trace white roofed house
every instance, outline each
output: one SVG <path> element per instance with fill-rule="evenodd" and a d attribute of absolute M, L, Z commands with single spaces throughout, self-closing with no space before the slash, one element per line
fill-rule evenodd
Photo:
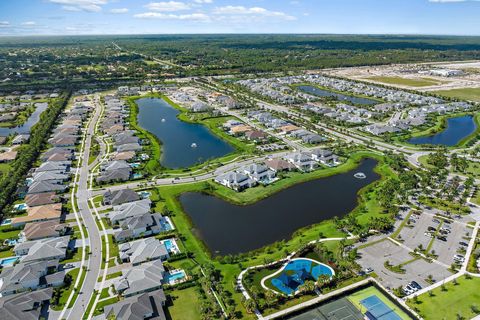
<path fill-rule="evenodd" d="M 332 151 L 325 149 L 316 149 L 311 152 L 312 158 L 313 160 L 321 162 L 322 164 L 329 165 L 334 165 L 339 163 L 339 161 L 338 156 L 333 153 Z"/>
<path fill-rule="evenodd" d="M 247 188 L 254 186 L 256 182 L 246 174 L 233 171 L 234 172 L 228 172 L 224 174 L 220 175 L 215 178 L 215 182 L 223 185 L 236 191 L 241 191 Z"/>
<path fill-rule="evenodd" d="M 197 101 L 191 105 L 191 110 L 194 112 L 204 112 L 210 110 L 210 108 L 206 103 L 199 101 Z"/>
<path fill-rule="evenodd" d="M 298 153 L 293 153 L 288 155 L 284 157 L 287 161 L 291 163 L 300 170 L 308 172 L 313 170 L 318 166 L 317 162 L 313 159 L 311 153 L 303 152 L 296 152 Z"/>
<path fill-rule="evenodd" d="M 275 177 L 275 171 L 274 171 L 270 169 L 264 164 L 253 164 L 242 167 L 239 171 L 244 173 L 247 175 L 252 179 L 257 182 L 262 183 L 270 183 Z"/>

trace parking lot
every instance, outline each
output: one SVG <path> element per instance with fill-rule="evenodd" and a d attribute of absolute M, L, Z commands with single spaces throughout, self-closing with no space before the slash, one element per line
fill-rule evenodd
<path fill-rule="evenodd" d="M 420 245 L 424 248 L 423 249 L 427 248 L 431 238 L 424 234 L 429 226 L 437 227 L 437 225 L 432 223 L 432 219 L 430 216 L 422 214 L 418 215 L 413 214 L 410 216 L 411 220 L 416 222 L 409 223 L 411 227 L 405 226 L 401 231 L 398 238 L 402 240 L 404 245 L 408 247 L 413 250 Z"/>
<path fill-rule="evenodd" d="M 445 234 L 447 241 L 443 241 L 436 239 L 434 242 L 430 252 L 434 251 L 437 256 L 438 254 L 437 260 L 443 263 L 450 265 L 454 262 L 453 257 L 457 252 L 458 249 L 461 248 L 460 242 L 465 242 L 463 243 L 468 244 L 469 240 L 464 239 L 467 233 L 470 235 L 472 229 L 463 224 L 456 222 L 448 224 L 443 224 L 442 228 L 448 228 L 451 230 L 450 233 Z"/>
<path fill-rule="evenodd" d="M 422 287 L 429 286 L 425 280 L 430 274 L 437 281 L 441 280 L 451 275 L 447 268 L 441 265 L 434 263 L 430 263 L 421 258 L 415 260 L 406 248 L 397 245 L 387 239 L 383 241 L 359 250 L 360 259 L 358 261 L 363 269 L 372 268 L 378 276 L 378 280 L 386 287 L 392 289 L 404 286 L 411 281 L 417 281 Z M 387 260 L 393 265 L 409 262 L 402 267 L 407 271 L 403 274 L 394 272 L 385 268 L 384 264 Z"/>
<path fill-rule="evenodd" d="M 382 241 L 358 250 L 361 257 L 358 261 L 364 270 L 371 267 L 378 276 L 378 280 L 386 287 L 392 289 L 405 285 L 414 280 L 423 287 L 430 285 L 426 280 L 430 277 L 436 282 L 440 281 L 453 274 L 447 269 L 454 261 L 454 256 L 463 253 L 458 252 L 459 248 L 466 248 L 470 240 L 463 238 L 470 235 L 472 230 L 466 224 L 471 217 L 463 217 L 457 221 L 450 221 L 434 216 L 439 212 L 432 210 L 425 210 L 418 214 L 410 214 L 411 222 L 403 227 L 396 238 L 398 245 L 388 238 Z M 408 252 L 420 247 L 424 250 L 429 249 L 429 253 L 434 253 L 437 257 L 435 262 L 430 262 L 420 257 L 416 258 Z M 394 272 L 385 267 L 386 260 L 394 267 L 401 264 L 406 273 Z"/>

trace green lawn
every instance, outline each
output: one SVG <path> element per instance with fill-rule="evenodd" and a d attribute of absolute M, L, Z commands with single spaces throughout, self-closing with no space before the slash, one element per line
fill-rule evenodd
<path fill-rule="evenodd" d="M 464 100 L 469 100 L 473 101 L 480 102 L 480 88 L 463 88 L 461 89 L 456 89 L 446 90 L 434 91 L 433 93 L 444 96 L 452 98 L 456 98 Z"/>
<path fill-rule="evenodd" d="M 468 165 L 465 171 L 466 172 L 459 172 L 457 173 L 470 175 L 477 179 L 480 178 L 480 163 L 466 160 Z"/>
<path fill-rule="evenodd" d="M 427 292 L 418 297 L 418 302 L 416 303 L 412 300 L 408 300 L 407 304 L 418 312 L 424 319 L 444 320 L 457 319 L 465 319 L 470 319 L 479 314 L 472 311 L 472 309 L 480 309 L 480 292 L 478 289 L 480 286 L 480 278 L 466 279 L 464 276 L 457 279 L 457 286 L 452 282 L 445 284 L 446 291 L 442 291 L 441 286 L 433 290 L 433 295 L 431 298 Z"/>
<path fill-rule="evenodd" d="M 0 163 L 0 175 L 7 174 L 11 167 L 12 166 L 8 163 Z"/>
<path fill-rule="evenodd" d="M 414 87 L 424 87 L 428 86 L 437 85 L 441 83 L 440 81 L 430 78 L 419 78 L 413 79 L 398 77 L 390 77 L 386 76 L 384 77 L 379 76 L 375 77 L 371 77 L 367 78 L 367 79 L 388 84 L 398 85 L 402 85 Z"/>
<path fill-rule="evenodd" d="M 404 320 L 410 320 L 411 318 L 393 302 L 379 290 L 373 286 L 367 288 L 354 293 L 348 296 L 348 300 L 364 313 L 366 308 L 361 305 L 360 301 L 373 295 L 376 295 L 383 302 L 389 307 L 396 312 L 398 316 L 399 316 Z"/>
<path fill-rule="evenodd" d="M 52 306 L 52 309 L 58 311 L 62 309 L 65 305 L 72 291 L 77 278 L 79 273 L 80 268 L 77 268 L 72 270 L 67 274 L 71 275 L 72 279 L 70 284 L 68 287 L 64 288 L 61 289 L 61 293 L 58 305 Z"/>
<path fill-rule="evenodd" d="M 0 230 L 0 242 L 2 242 L 7 239 L 18 238 L 18 234 L 22 231 L 21 230 L 17 230 L 7 231 Z"/>
<path fill-rule="evenodd" d="M 66 259 L 60 262 L 67 264 L 65 263 L 69 263 L 81 261 L 82 257 L 82 248 L 76 248 L 74 253 L 72 257 L 70 259 Z M 86 254 L 88 254 L 89 249 L 88 245 L 85 249 L 86 250 Z M 86 258 L 88 258 L 87 256 Z"/>
<path fill-rule="evenodd" d="M 195 287 L 191 287 L 183 290 L 179 290 L 173 291 L 170 295 L 173 301 L 172 305 L 167 307 L 167 319 L 178 320 L 182 320 L 186 319 L 191 320 L 201 320 L 200 307 L 200 300 L 197 294 Z"/>
<path fill-rule="evenodd" d="M 3 251 L 0 251 L 0 258 L 4 258 L 16 256 L 15 255 L 13 251 L 13 247 L 12 249 Z"/>

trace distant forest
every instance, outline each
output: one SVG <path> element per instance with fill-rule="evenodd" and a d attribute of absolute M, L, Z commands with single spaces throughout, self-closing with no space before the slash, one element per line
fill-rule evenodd
<path fill-rule="evenodd" d="M 160 66 L 149 60 L 154 58 L 174 63 L 167 73 L 179 76 L 275 72 L 293 72 L 305 69 L 313 69 L 397 63 L 480 59 L 480 37 L 448 36 L 374 35 L 305 35 L 299 34 L 283 35 L 279 34 L 227 35 L 146 35 L 102 36 L 0 37 L 0 66 L 4 67 L 0 73 L 0 77 L 19 77 L 15 73 L 19 67 L 25 71 L 21 76 L 22 82 L 55 80 L 60 82 L 70 78 L 80 82 L 87 81 L 101 77 L 106 81 L 142 79 L 145 75 L 160 75 Z M 122 51 L 115 47 L 113 42 L 121 47 Z"/>

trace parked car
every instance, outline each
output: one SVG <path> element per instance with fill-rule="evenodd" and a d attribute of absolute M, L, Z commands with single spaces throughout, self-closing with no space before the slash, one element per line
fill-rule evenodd
<path fill-rule="evenodd" d="M 431 226 L 430 225 L 427 229 L 428 231 L 435 232 L 436 230 L 436 228 Z"/>
<path fill-rule="evenodd" d="M 375 270 L 373 268 L 369 267 L 364 270 L 365 274 L 369 274 L 373 272 Z"/>
<path fill-rule="evenodd" d="M 438 239 L 445 242 L 447 241 L 447 238 L 446 237 L 442 235 L 438 235 L 437 238 Z"/>
<path fill-rule="evenodd" d="M 418 290 L 422 289 L 422 287 L 415 281 L 411 281 L 409 284 L 410 286 L 416 288 Z"/>
<path fill-rule="evenodd" d="M 468 243 L 462 241 L 458 243 L 461 244 L 459 245 L 466 247 L 468 247 Z"/>

